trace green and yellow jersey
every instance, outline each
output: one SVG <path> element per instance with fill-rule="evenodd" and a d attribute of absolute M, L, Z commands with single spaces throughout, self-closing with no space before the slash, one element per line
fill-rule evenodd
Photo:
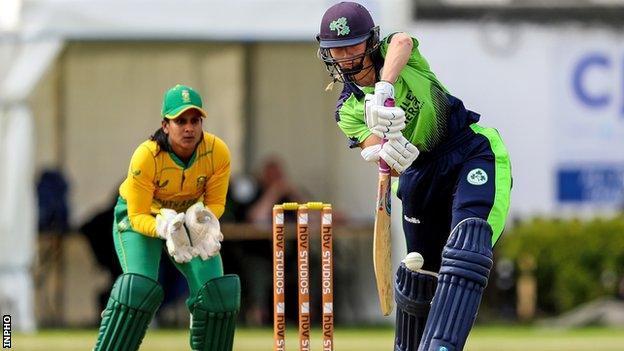
<path fill-rule="evenodd" d="M 203 139 L 197 147 L 194 154 L 187 164 L 181 161 L 174 153 L 161 151 L 156 142 L 149 140 L 139 145 L 132 156 L 126 179 L 119 188 L 120 196 L 127 202 L 128 218 L 133 229 L 138 232 L 150 236 L 156 236 L 156 225 L 155 216 L 161 208 L 169 208 L 181 213 L 195 203 L 201 201 L 218 217 L 223 215 L 230 175 L 230 154 L 226 144 L 222 140 L 210 133 L 204 132 Z"/>

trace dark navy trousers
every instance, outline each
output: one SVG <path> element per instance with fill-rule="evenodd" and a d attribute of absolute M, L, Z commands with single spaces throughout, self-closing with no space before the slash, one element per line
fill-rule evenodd
<path fill-rule="evenodd" d="M 424 258 L 424 270 L 438 272 L 441 264 L 441 254 L 451 231 L 459 222 L 467 218 L 476 217 L 486 220 L 493 228 L 492 246 L 498 240 L 503 230 L 510 203 L 511 177 L 511 167 L 508 154 L 498 132 L 492 128 L 485 128 L 472 124 L 449 141 L 439 146 L 431 152 L 421 154 L 409 168 L 400 176 L 397 194 L 401 200 L 403 208 L 402 219 L 408 252 L 418 251 Z"/>

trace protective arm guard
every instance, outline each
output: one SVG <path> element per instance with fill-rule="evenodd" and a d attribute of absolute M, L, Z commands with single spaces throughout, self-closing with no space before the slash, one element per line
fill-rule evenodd
<path fill-rule="evenodd" d="M 438 281 L 438 285 L 426 325 L 422 342 L 418 350 L 423 351 L 456 351 L 463 350 L 466 340 L 476 318 L 483 292 L 488 280 L 489 274 L 493 263 L 491 242 L 492 230 L 490 226 L 485 220 L 478 218 L 468 218 L 459 223 L 452 232 L 442 253 L 442 261 Z"/>
<path fill-rule="evenodd" d="M 159 283 L 147 277 L 131 273 L 120 275 L 113 286 L 107 306 L 102 314 L 102 320 L 97 341 L 94 350 L 119 351 L 125 351 L 138 350 L 150 322 L 155 312 L 163 301 L 164 293 Z"/>
<path fill-rule="evenodd" d="M 230 274 L 209 280 L 199 291 L 197 295 L 186 302 L 191 312 L 191 322 L 190 345 L 192 350 L 197 351 L 232 351 L 233 345 L 236 319 L 240 308 L 240 300 L 241 290 L 239 277 L 233 274 Z"/>
<path fill-rule="evenodd" d="M 395 298 L 397 305 L 395 331 L 395 351 L 416 351 L 424 330 L 431 303 L 436 287 L 437 280 L 436 276 L 432 273 L 424 271 L 412 271 L 406 267 L 405 263 L 402 262 L 396 273 L 395 290 Z"/>

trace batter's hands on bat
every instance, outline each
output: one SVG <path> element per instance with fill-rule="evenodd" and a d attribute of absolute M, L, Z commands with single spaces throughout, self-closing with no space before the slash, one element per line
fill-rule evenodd
<path fill-rule="evenodd" d="M 371 145 L 362 149 L 361 151 L 361 155 L 364 160 L 368 162 L 378 162 L 379 160 L 379 152 L 381 149 L 381 145 L 379 144 L 374 144 L 376 145 Z"/>
<path fill-rule="evenodd" d="M 223 235 L 220 230 L 220 225 L 216 216 L 200 202 L 198 202 L 187 209 L 185 216 L 185 222 L 188 229 L 192 244 L 196 254 L 205 260 L 218 254 L 221 247 L 221 242 L 223 239 Z"/>
<path fill-rule="evenodd" d="M 394 99 L 394 88 L 391 83 L 387 81 L 381 80 L 375 84 L 374 97 L 374 105 L 380 106 L 384 106 L 387 99 Z"/>
<path fill-rule="evenodd" d="M 405 137 L 401 136 L 400 138 L 388 140 L 382 147 L 379 153 L 379 157 L 383 159 L 390 167 L 400 173 L 407 169 L 419 155 L 419 151 L 416 146 L 410 143 Z"/>
<path fill-rule="evenodd" d="M 394 88 L 389 82 L 383 81 L 375 83 L 375 93 L 365 95 L 365 114 L 367 127 L 377 136 L 383 139 L 396 139 L 402 136 L 401 132 L 405 127 L 405 113 L 400 107 L 388 107 L 384 106 L 385 100 L 394 98 Z"/>
<path fill-rule="evenodd" d="M 378 162 L 381 157 L 392 169 L 393 169 L 399 173 L 401 173 L 410 166 L 419 154 L 419 150 L 404 137 L 402 135 L 400 138 L 388 140 L 382 147 L 380 144 L 371 145 L 361 150 L 361 155 L 367 162 Z"/>
<path fill-rule="evenodd" d="M 170 256 L 178 263 L 188 263 L 193 257 L 195 251 L 191 245 L 187 232 L 184 226 L 185 213 L 178 213 L 171 209 L 162 208 L 156 218 L 156 231 L 158 236 L 166 241 L 167 250 Z"/>

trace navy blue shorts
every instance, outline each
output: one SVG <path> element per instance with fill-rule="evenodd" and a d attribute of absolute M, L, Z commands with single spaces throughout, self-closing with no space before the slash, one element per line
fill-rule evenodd
<path fill-rule="evenodd" d="M 511 184 L 511 167 L 507 151 L 496 129 L 481 127 L 473 123 L 469 129 L 430 153 L 422 153 L 410 167 L 400 176 L 397 195 L 402 201 L 403 211 L 402 216 L 403 226 L 408 252 L 418 251 L 424 258 L 423 269 L 435 272 L 440 268 L 442 250 L 446 243 L 452 229 L 461 221 L 467 218 L 476 217 L 486 220 L 492 227 L 493 232 L 492 245 L 494 245 L 502 233 L 509 208 Z"/>

